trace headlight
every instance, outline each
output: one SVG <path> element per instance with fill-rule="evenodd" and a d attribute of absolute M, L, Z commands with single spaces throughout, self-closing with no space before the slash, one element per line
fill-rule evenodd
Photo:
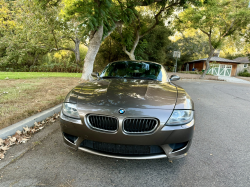
<path fill-rule="evenodd" d="M 63 114 L 69 117 L 76 118 L 80 119 L 80 117 L 76 108 L 76 104 L 68 103 L 63 103 L 63 107 L 62 110 Z"/>
<path fill-rule="evenodd" d="M 171 116 L 168 120 L 166 124 L 164 125 L 182 125 L 188 123 L 193 120 L 194 111 L 190 110 L 174 110 Z"/>

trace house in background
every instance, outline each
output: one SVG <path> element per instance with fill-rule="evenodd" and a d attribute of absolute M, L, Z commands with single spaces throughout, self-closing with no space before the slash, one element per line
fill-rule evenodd
<path fill-rule="evenodd" d="M 219 53 L 220 52 L 214 54 L 214 55 L 210 60 L 210 68 L 208 72 L 209 73 L 214 75 L 223 76 L 236 76 L 237 74 L 237 65 L 242 63 L 234 60 L 232 60 L 221 58 L 219 57 Z M 196 70 L 200 71 L 205 70 L 206 66 L 206 62 L 207 58 L 202 59 L 196 60 L 190 62 L 186 62 L 183 67 L 182 69 L 185 71 L 191 71 Z"/>
<path fill-rule="evenodd" d="M 237 65 L 236 75 L 239 75 L 237 74 L 245 70 L 246 68 L 247 70 L 250 74 L 250 62 L 248 57 L 240 57 L 233 60 L 236 61 L 240 63 L 240 64 Z"/>

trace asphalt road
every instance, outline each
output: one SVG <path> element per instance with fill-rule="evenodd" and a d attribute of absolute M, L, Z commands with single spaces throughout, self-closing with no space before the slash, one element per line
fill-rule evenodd
<path fill-rule="evenodd" d="M 167 159 L 149 160 L 121 160 L 101 157 L 78 151 L 79 152 L 72 151 L 63 145 L 58 122 L 38 133 L 30 141 L 30 149 L 20 155 L 26 144 L 16 146 L 9 151 L 4 162 L 16 158 L 0 170 L 0 186 L 92 186 L 167 186 L 204 187 L 209 186 L 242 187 L 246 187 L 250 186 L 250 86 L 246 84 L 239 84 L 216 81 L 196 81 L 178 81 L 175 83 L 185 88 L 194 101 L 196 112 L 196 126 L 192 145 L 187 156 L 170 164 Z"/>

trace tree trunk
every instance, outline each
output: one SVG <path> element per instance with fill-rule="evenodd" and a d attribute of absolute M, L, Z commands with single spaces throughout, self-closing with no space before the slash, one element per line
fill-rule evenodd
<path fill-rule="evenodd" d="M 95 59 L 96 56 L 100 47 L 102 41 L 103 31 L 103 25 L 101 25 L 94 33 L 92 38 L 90 38 L 88 49 L 86 56 L 84 60 L 84 64 L 83 71 L 81 79 L 84 80 L 92 80 L 91 74 L 93 71 L 93 67 Z"/>
<path fill-rule="evenodd" d="M 129 52 L 125 49 L 126 50 L 123 50 L 129 57 L 130 60 L 135 60 L 135 58 L 134 51 Z"/>
<path fill-rule="evenodd" d="M 76 64 L 78 64 L 79 66 L 80 62 L 80 52 L 79 48 L 80 44 L 80 41 L 77 37 L 75 40 L 75 51 L 74 49 Z"/>
<path fill-rule="evenodd" d="M 212 46 L 210 41 L 210 51 L 209 56 L 206 61 L 206 68 L 202 75 L 201 75 L 200 79 L 204 79 L 204 78 L 208 71 L 210 67 L 209 63 L 211 58 L 212 58 L 215 50 Z"/>
<path fill-rule="evenodd" d="M 133 46 L 130 52 L 126 50 L 126 48 L 127 47 L 123 46 L 123 51 L 129 56 L 130 60 L 136 60 L 135 57 L 134 53 L 136 48 L 138 44 L 140 39 L 139 32 L 140 31 L 137 31 L 136 38 Z"/>
<path fill-rule="evenodd" d="M 33 66 L 34 66 L 37 60 L 38 56 L 38 54 L 35 54 L 35 57 L 33 62 Z"/>

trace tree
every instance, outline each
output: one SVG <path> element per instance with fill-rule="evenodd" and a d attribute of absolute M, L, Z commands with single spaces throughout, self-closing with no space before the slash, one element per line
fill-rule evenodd
<path fill-rule="evenodd" d="M 7 2 L 4 0 L 0 0 L 0 58 L 6 55 L 6 51 L 7 45 L 6 40 L 5 42 L 4 38 L 7 33 L 11 33 L 16 24 L 14 20 L 14 16 L 12 10 L 11 12 L 12 3 L 8 2 Z"/>
<path fill-rule="evenodd" d="M 172 57 L 172 46 L 173 44 L 169 38 L 172 34 L 172 31 L 162 23 L 156 26 L 153 32 L 148 33 L 139 43 L 135 51 L 135 55 L 136 59 L 141 60 L 145 60 L 154 61 L 160 63 L 164 65 L 169 66 L 174 59 Z M 109 62 L 127 59 L 127 55 L 124 52 L 120 43 L 120 36 L 118 32 L 114 32 L 103 41 L 98 53 L 95 61 L 94 70 L 101 71 Z"/>
<path fill-rule="evenodd" d="M 183 64 L 183 63 L 198 59 L 205 58 L 209 53 L 209 46 L 206 39 L 206 35 L 205 37 L 200 31 L 192 29 L 193 30 L 185 30 L 185 32 L 176 32 L 174 36 L 172 38 L 173 41 L 175 46 L 175 51 L 177 50 L 181 52 L 181 57 L 178 61 L 178 65 L 180 68 Z"/>
<path fill-rule="evenodd" d="M 50 26 L 52 35 L 53 35 L 54 40 L 54 44 L 53 48 L 50 49 L 50 52 L 64 50 L 66 50 L 74 52 L 75 56 L 75 61 L 77 65 L 80 65 L 81 60 L 80 53 L 80 45 L 83 40 L 83 31 L 78 28 L 80 27 L 78 27 L 80 23 L 77 20 L 77 18 L 73 18 L 75 19 L 66 20 L 61 20 L 61 24 L 57 26 L 59 26 L 59 28 L 55 28 L 54 26 Z M 71 47 L 70 42 L 72 42 L 74 43 L 74 47 Z"/>
<path fill-rule="evenodd" d="M 8 9 L 11 13 L 11 19 L 14 24 L 13 24 L 2 31 L 1 43 L 5 45 L 4 54 L 1 59 L 1 64 L 12 65 L 12 67 L 17 67 L 21 65 L 31 64 L 36 62 L 38 56 L 46 53 L 46 44 L 51 41 L 48 35 L 47 28 L 43 26 L 45 18 L 41 15 L 37 18 L 37 11 L 31 11 L 29 7 L 32 7 L 32 2 L 27 6 L 24 1 L 17 1 L 19 2 L 13 1 L 14 2 L 9 1 L 8 4 L 9 4 Z"/>
<path fill-rule="evenodd" d="M 128 55 L 131 60 L 135 60 L 135 51 L 141 39 L 147 35 L 149 33 L 154 30 L 154 28 L 168 18 L 168 16 L 172 14 L 174 10 L 174 8 L 179 7 L 185 5 L 187 1 L 185 0 L 178 0 L 174 1 L 162 1 L 157 3 L 153 3 L 145 9 L 134 9 L 133 13 L 135 18 L 135 19 L 132 23 L 120 25 L 119 29 L 117 29 L 117 30 L 120 35 L 120 42 L 123 48 L 123 51 Z M 124 4 L 122 4 L 119 0 L 118 2 L 120 3 L 121 9 L 126 9 L 128 5 Z M 147 16 L 144 15 L 146 14 Z"/>
<path fill-rule="evenodd" d="M 242 34 L 243 34 L 245 43 L 246 43 L 245 49 L 244 50 L 247 55 L 248 55 L 248 56 L 250 60 L 250 24 L 249 24 L 246 29 L 247 30 L 244 30 Z"/>
<path fill-rule="evenodd" d="M 143 38 L 139 43 L 138 46 L 135 51 L 135 55 L 138 60 L 145 60 L 154 61 L 160 63 L 164 65 L 169 66 L 171 61 L 173 60 L 172 55 L 172 48 L 173 44 L 169 38 L 173 33 L 163 22 L 161 23 L 155 27 L 153 32 L 150 32 L 146 35 Z"/>
<path fill-rule="evenodd" d="M 83 73 L 81 79 L 86 80 L 91 80 L 91 73 L 93 70 L 93 66 L 96 55 L 102 42 L 117 26 L 121 26 L 121 24 L 126 24 L 128 25 L 132 23 L 132 21 L 139 19 L 138 13 L 136 9 L 138 7 L 145 7 L 153 4 L 157 7 L 161 7 L 158 13 L 159 16 L 155 15 L 156 24 L 152 25 L 147 31 L 143 31 L 140 35 L 139 30 L 140 25 L 138 25 L 137 34 L 135 41 L 135 47 L 132 48 L 132 53 L 134 48 L 138 45 L 139 39 L 140 36 L 143 36 L 150 32 L 158 23 L 158 19 L 163 11 L 169 8 L 166 4 L 177 2 L 180 4 L 185 4 L 188 0 L 178 0 L 174 1 L 168 0 L 104 0 L 86 0 L 88 1 L 74 0 L 76 1 L 65 0 L 66 8 L 69 15 L 78 14 L 81 19 L 84 20 L 83 24 L 86 28 L 86 33 L 89 39 L 88 50 L 87 54 L 84 60 L 84 64 Z"/>
<path fill-rule="evenodd" d="M 84 80 L 90 80 L 92 71 L 93 71 L 93 67 L 94 61 L 100 46 L 103 39 L 108 36 L 119 23 L 118 16 L 119 9 L 116 11 L 116 4 L 111 0 L 105 0 L 107 1 L 99 0 L 90 1 L 92 0 L 85 1 L 75 0 L 76 1 L 65 0 L 65 8 L 67 13 L 69 17 L 72 16 L 79 15 L 79 18 L 83 21 L 81 26 L 85 28 L 85 33 L 88 37 L 88 51 L 84 60 L 83 73 L 81 79 Z"/>
<path fill-rule="evenodd" d="M 207 0 L 205 4 L 201 7 L 190 6 L 183 12 L 179 14 L 179 18 L 177 22 L 176 21 L 176 26 L 179 30 L 183 30 L 191 28 L 198 29 L 206 35 L 208 40 L 209 46 L 209 55 L 206 61 L 206 68 L 204 72 L 201 76 L 201 78 L 204 78 L 206 74 L 210 67 L 209 64 L 210 60 L 213 55 L 214 51 L 219 48 L 222 44 L 225 38 L 231 35 L 236 32 L 236 31 L 246 27 L 250 20 L 250 12 L 248 6 L 248 1 L 244 0 L 233 1 L 229 0 Z"/>
<path fill-rule="evenodd" d="M 80 45 L 84 31 L 78 28 L 79 22 L 76 17 L 68 20 L 60 13 L 63 6 L 62 4 L 58 4 L 58 6 L 49 6 L 45 9 L 41 8 L 38 4 L 33 1 L 26 0 L 14 1 L 10 1 L 0 0 L 0 11 L 2 12 L 0 15 L 0 36 L 1 40 L 0 51 L 0 61 L 2 67 L 14 67 L 19 69 L 25 66 L 37 65 L 44 55 L 51 52 L 63 50 L 74 52 L 75 62 L 80 66 Z"/>
<path fill-rule="evenodd" d="M 136 8 L 141 6 L 145 7 L 154 4 L 157 6 L 164 5 L 170 2 L 175 2 L 171 0 L 88 0 L 84 1 L 80 0 L 64 0 L 65 8 L 68 16 L 73 16 L 77 15 L 82 22 L 81 26 L 84 28 L 86 35 L 88 39 L 88 51 L 84 60 L 84 64 L 83 73 L 81 79 L 84 80 L 91 80 L 91 73 L 93 70 L 93 66 L 95 58 L 102 42 L 116 27 L 122 24 L 129 24 L 136 19 Z M 37 0 L 44 8 L 53 6 L 58 5 L 59 0 Z M 188 1 L 186 0 L 175 0 L 184 4 Z M 193 0 L 198 1 L 200 0 Z"/>

